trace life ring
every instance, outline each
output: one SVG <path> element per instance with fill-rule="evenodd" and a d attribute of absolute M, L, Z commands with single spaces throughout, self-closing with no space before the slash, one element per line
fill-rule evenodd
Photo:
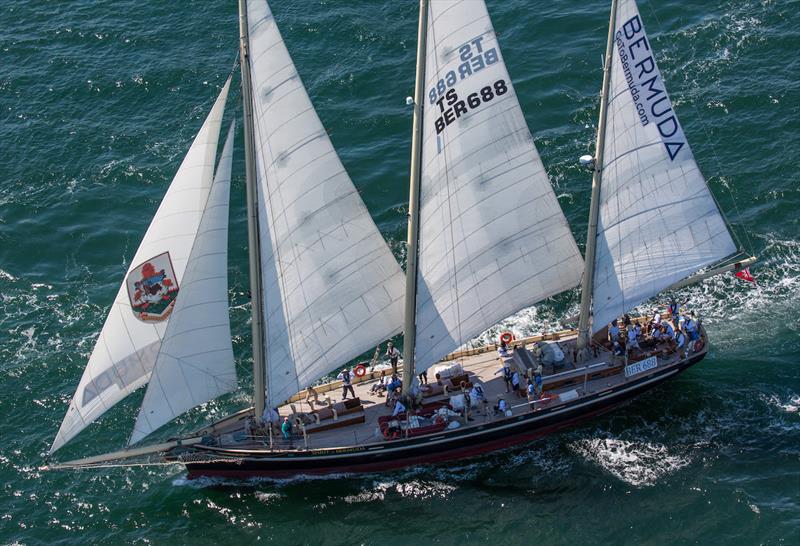
<path fill-rule="evenodd" d="M 704 346 L 703 339 L 699 339 L 695 341 L 694 348 L 694 352 L 698 352 L 702 350 Z"/>
<path fill-rule="evenodd" d="M 362 377 L 366 374 L 366 370 L 367 371 L 365 366 L 361 364 L 358 364 L 354 369 L 354 374 L 358 377 Z"/>
<path fill-rule="evenodd" d="M 506 344 L 512 343 L 511 342 L 515 339 L 513 334 L 509 332 L 503 332 L 500 336 L 500 341 L 505 343 Z"/>

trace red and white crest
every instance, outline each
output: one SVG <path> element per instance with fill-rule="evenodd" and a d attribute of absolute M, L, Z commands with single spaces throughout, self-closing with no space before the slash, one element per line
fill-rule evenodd
<path fill-rule="evenodd" d="M 165 252 L 146 261 L 132 270 L 126 278 L 126 284 L 133 312 L 138 319 L 148 322 L 159 322 L 167 319 L 172 312 L 179 289 L 175 276 L 170 257 L 169 252 Z"/>

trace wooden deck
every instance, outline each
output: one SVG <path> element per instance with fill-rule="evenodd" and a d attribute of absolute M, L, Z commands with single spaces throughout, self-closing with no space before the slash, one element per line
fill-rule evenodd
<path fill-rule="evenodd" d="M 599 348 L 597 355 L 584 365 L 576 366 L 573 362 L 575 332 L 560 332 L 557 341 L 565 354 L 565 365 L 557 370 L 545 366 L 543 372 L 544 397 L 531 404 L 525 393 L 526 385 L 524 370 L 520 370 L 520 396 L 508 391 L 501 371 L 502 362 L 494 346 L 471 350 L 466 354 L 457 354 L 446 363 L 458 362 L 469 376 L 470 383 L 478 383 L 483 387 L 488 403 L 477 404 L 468 420 L 463 416 L 450 418 L 460 422 L 459 427 L 474 426 L 510 417 L 493 412 L 493 407 L 502 396 L 510 406 L 513 416 L 534 411 L 553 401 L 576 403 L 585 396 L 606 390 L 627 381 L 625 374 L 626 359 Z M 394 402 L 387 406 L 385 395 L 376 395 L 370 390 L 380 376 L 381 367 L 369 371 L 353 385 L 360 406 L 333 413 L 329 408 L 335 408 L 343 402 L 341 381 L 317 387 L 319 394 L 319 404 L 305 402 L 305 390 L 278 408 L 281 418 L 289 417 L 294 423 L 292 440 L 285 441 L 279 432 L 273 432 L 271 441 L 273 450 L 294 450 L 336 448 L 393 441 L 385 438 L 380 427 L 380 420 L 392 414 Z M 244 422 L 251 413 L 242 412 L 222 421 L 205 431 L 215 437 L 220 446 L 248 449 L 268 447 L 270 440 L 264 433 L 247 429 Z M 661 344 L 649 351 L 639 351 L 632 353 L 628 364 L 648 357 L 652 353 L 659 353 L 654 362 L 658 370 L 675 365 L 681 360 L 677 352 L 668 352 L 666 344 Z M 439 402 L 443 405 L 450 401 L 450 396 L 461 394 L 460 388 L 456 392 L 423 398 L 423 407 Z M 315 419 L 303 416 L 315 413 L 322 413 L 318 424 Z M 428 374 L 430 382 L 436 383 L 432 366 Z M 519 340 L 519 344 L 531 348 L 530 340 Z M 512 361 L 512 369 L 521 369 Z M 390 366 L 386 375 L 391 376 Z M 301 420 L 310 424 L 300 425 Z"/>

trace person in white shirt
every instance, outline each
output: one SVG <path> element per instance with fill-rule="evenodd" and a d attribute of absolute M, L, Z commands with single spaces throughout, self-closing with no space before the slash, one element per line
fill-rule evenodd
<path fill-rule="evenodd" d="M 515 370 L 514 371 L 511 378 L 512 390 L 519 396 L 521 396 L 520 391 L 520 379 L 519 372 Z"/>
<path fill-rule="evenodd" d="M 636 330 L 633 326 L 629 326 L 627 333 L 627 348 L 629 351 L 633 349 L 640 349 L 638 342 Z"/>
<path fill-rule="evenodd" d="M 389 358 L 394 374 L 397 374 L 398 361 L 401 355 L 398 349 L 394 347 L 393 342 L 389 341 L 387 344 L 386 356 Z"/>
<path fill-rule="evenodd" d="M 501 340 L 500 346 L 499 346 L 497 350 L 498 354 L 501 359 L 505 359 L 511 357 L 511 354 L 506 343 L 506 342 Z"/>
<path fill-rule="evenodd" d="M 503 414 L 504 416 L 505 412 L 510 408 L 508 408 L 508 404 L 506 402 L 503 398 L 499 398 L 497 405 L 494 406 L 494 409 L 495 413 Z"/>
<path fill-rule="evenodd" d="M 618 340 L 620 332 L 620 328 L 619 328 L 617 319 L 614 319 L 611 324 L 609 328 L 609 339 L 612 343 Z"/>

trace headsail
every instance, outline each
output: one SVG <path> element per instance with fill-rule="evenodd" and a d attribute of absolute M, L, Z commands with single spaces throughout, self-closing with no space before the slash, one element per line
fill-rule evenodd
<path fill-rule="evenodd" d="M 231 124 L 219 163 L 214 181 L 187 264 L 179 296 L 162 341 L 161 346 L 130 441 L 132 445 L 181 414 L 221 395 L 234 390 L 237 386 L 228 310 L 227 257 L 229 194 L 235 125 Z"/>
<path fill-rule="evenodd" d="M 517 311 L 578 284 L 583 266 L 579 251 L 538 154 L 509 77 L 484 1 L 430 0 L 428 18 L 420 207 L 419 266 L 417 282 L 416 343 L 415 368 L 421 371 L 484 330 Z"/>
<path fill-rule="evenodd" d="M 401 331 L 404 276 L 338 157 L 314 109 L 287 50 L 270 9 L 264 0 L 248 1 L 248 17 L 259 200 L 259 221 L 266 338 L 267 381 L 270 401 L 281 402 L 323 375 Z"/>
<path fill-rule="evenodd" d="M 121 400 L 148 381 L 181 283 L 188 258 L 212 184 L 214 164 L 223 112 L 230 84 L 229 78 L 180 166 L 134 257 L 110 311 L 69 408 L 50 451 L 54 452 Z"/>
<path fill-rule="evenodd" d="M 602 175 L 594 282 L 592 331 L 597 331 L 622 314 L 703 267 L 723 259 L 736 251 L 736 246 L 697 165 L 667 93 L 642 21 L 634 0 L 620 0 L 617 7 L 605 141 L 602 163 Z"/>

